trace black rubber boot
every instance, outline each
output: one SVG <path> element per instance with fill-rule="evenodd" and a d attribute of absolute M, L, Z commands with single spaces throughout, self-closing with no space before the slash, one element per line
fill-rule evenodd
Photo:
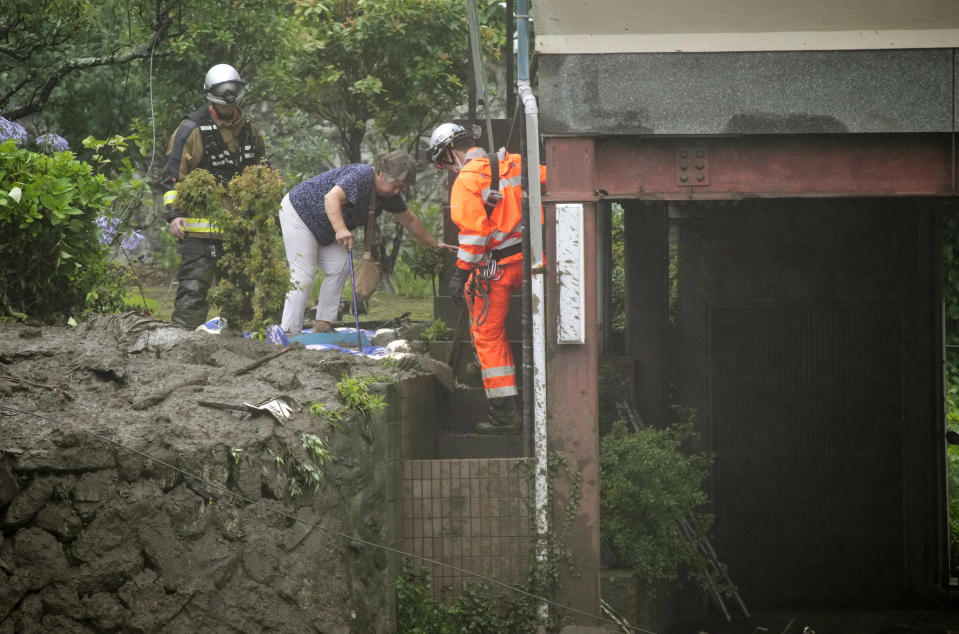
<path fill-rule="evenodd" d="M 505 435 L 520 433 L 521 423 L 516 397 L 504 397 L 502 398 L 493 398 L 488 400 L 489 421 L 478 423 L 475 430 L 477 434 L 492 435 Z"/>

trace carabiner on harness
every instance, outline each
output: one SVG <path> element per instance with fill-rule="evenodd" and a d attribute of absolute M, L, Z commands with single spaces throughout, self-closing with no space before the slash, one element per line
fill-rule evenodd
<path fill-rule="evenodd" d="M 502 274 L 498 267 L 498 261 L 490 256 L 486 261 L 480 264 L 476 271 L 476 273 L 480 279 L 491 281 L 497 281 L 501 278 Z"/>

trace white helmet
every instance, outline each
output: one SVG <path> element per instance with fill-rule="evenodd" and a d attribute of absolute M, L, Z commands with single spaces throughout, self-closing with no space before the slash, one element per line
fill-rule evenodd
<path fill-rule="evenodd" d="M 443 163 L 452 163 L 449 150 L 454 142 L 467 138 L 478 141 L 480 137 L 480 129 L 475 125 L 472 131 L 468 131 L 461 125 L 454 123 L 443 123 L 434 130 L 430 138 L 430 144 L 426 151 L 426 156 L 429 161 L 440 167 Z"/>
<path fill-rule="evenodd" d="M 205 77 L 204 86 L 207 100 L 213 103 L 224 105 L 231 105 L 240 103 L 245 93 L 245 84 L 235 68 L 227 64 L 218 64 L 209 69 Z"/>

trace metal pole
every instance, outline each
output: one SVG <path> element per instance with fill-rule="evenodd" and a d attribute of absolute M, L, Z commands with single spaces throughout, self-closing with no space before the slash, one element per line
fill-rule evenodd
<path fill-rule="evenodd" d="M 525 234 L 529 233 L 527 258 L 530 262 L 531 311 L 533 380 L 532 394 L 526 397 L 533 399 L 533 449 L 535 466 L 534 487 L 535 521 L 537 533 L 537 560 L 544 563 L 548 558 L 547 542 L 549 535 L 549 515 L 547 469 L 546 382 L 545 267 L 543 243 L 542 208 L 539 173 L 538 106 L 529 81 L 529 0 L 517 0 L 517 91 L 523 105 L 525 134 L 525 151 L 523 157 L 524 172 L 527 176 L 524 197 L 529 219 L 524 232 L 524 248 L 526 244 Z M 548 603 L 539 605 L 539 615 L 544 624 L 549 617 Z"/>
<path fill-rule="evenodd" d="M 363 347 L 359 325 L 357 303 L 355 287 L 355 277 L 353 259 L 353 253 L 352 248 L 348 248 L 348 257 L 350 268 L 351 287 L 353 308 L 357 338 L 357 346 L 359 351 L 362 352 Z"/>
<path fill-rule="evenodd" d="M 489 92 L 487 88 L 483 72 L 480 42 L 478 13 L 475 0 L 467 0 L 467 16 L 470 48 L 474 78 L 476 82 L 477 93 L 482 95 L 484 114 L 488 138 L 489 150 L 492 153 L 496 151 L 489 111 Z"/>

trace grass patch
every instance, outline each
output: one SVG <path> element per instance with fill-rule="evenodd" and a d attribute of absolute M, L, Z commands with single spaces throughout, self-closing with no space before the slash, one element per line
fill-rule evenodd
<path fill-rule="evenodd" d="M 368 313 L 359 315 L 361 321 L 387 321 L 408 312 L 412 321 L 431 321 L 433 317 L 433 300 L 431 291 L 426 296 L 412 297 L 378 290 L 368 302 Z M 162 275 L 142 276 L 141 282 L 149 311 L 154 318 L 169 321 L 172 313 L 177 286 L 169 287 L 174 274 L 169 272 Z M 125 301 L 132 306 L 143 306 L 143 300 L 137 286 L 133 284 L 127 290 Z M 352 299 L 349 282 L 344 287 L 343 298 L 351 303 Z M 352 313 L 345 313 L 342 317 L 342 323 L 349 325 L 353 320 Z M 212 306 L 208 317 L 218 316 L 217 309 Z M 319 280 L 314 287 L 314 296 L 318 289 Z M 309 306 L 315 307 L 315 296 Z"/>
<path fill-rule="evenodd" d="M 425 298 L 412 298 L 382 291 L 377 291 L 368 301 L 368 314 L 360 314 L 361 321 L 386 321 L 400 316 L 408 311 L 410 314 L 409 318 L 414 321 L 429 321 L 433 319 L 433 300 L 432 296 Z M 348 323 L 352 321 L 352 313 L 342 315 L 343 322 Z"/>

